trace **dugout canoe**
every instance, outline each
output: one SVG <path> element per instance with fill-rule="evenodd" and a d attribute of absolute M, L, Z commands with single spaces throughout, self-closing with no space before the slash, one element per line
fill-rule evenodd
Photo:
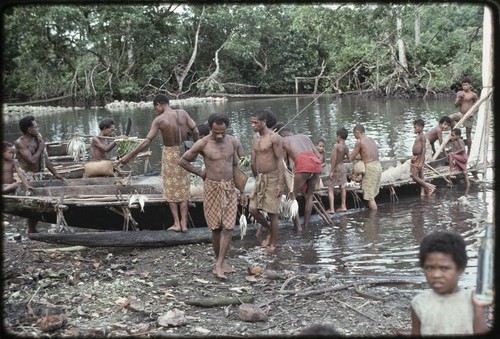
<path fill-rule="evenodd" d="M 142 247 L 146 248 L 157 247 L 167 247 L 190 244 L 198 244 L 211 242 L 211 231 L 206 227 L 190 227 L 186 233 L 162 230 L 156 231 L 146 230 L 134 232 L 112 231 L 102 231 L 98 232 L 88 231 L 61 233 L 34 233 L 29 235 L 30 240 L 42 241 L 57 244 L 71 246 L 102 247 Z M 361 209 L 353 209 L 330 216 L 333 220 L 362 211 Z M 251 223 L 247 227 L 244 237 L 254 236 L 257 229 L 257 224 Z M 292 228 L 293 225 L 289 219 L 281 219 L 279 225 L 279 229 Z M 241 229 L 238 224 L 233 231 L 232 239 L 235 240 L 241 239 Z M 313 223 L 321 221 L 321 217 L 316 214 L 311 216 L 310 222 Z"/>
<path fill-rule="evenodd" d="M 106 177 L 56 180 L 46 180 L 32 183 L 34 188 L 32 192 L 21 191 L 16 195 L 3 195 L 3 212 L 18 216 L 55 224 L 61 227 L 68 226 L 98 230 L 115 231 L 138 230 L 165 230 L 173 224 L 173 219 L 169 208 L 162 196 L 162 186 L 161 177 L 157 175 L 139 175 L 124 177 Z M 380 194 L 376 197 L 377 203 L 388 202 L 408 196 L 419 197 L 419 187 L 407 174 L 402 178 L 394 178 L 382 183 Z M 189 227 L 206 227 L 203 211 L 203 187 L 194 183 L 191 187 L 191 198 L 189 204 Z M 347 208 L 363 208 L 362 191 L 359 183 L 352 182 L 347 185 Z M 426 179 L 438 186 L 446 186 L 449 174 L 448 166 L 437 166 L 434 170 L 426 169 Z M 316 191 L 316 197 L 326 206 L 328 202 L 328 193 L 326 187 Z M 383 163 L 387 171 L 400 166 L 404 162 L 391 161 Z M 249 195 L 253 188 L 253 180 L 251 177 L 244 192 Z M 303 198 L 299 197 L 299 215 L 303 214 Z M 455 173 L 452 179 L 456 183 L 460 181 L 460 173 Z M 328 185 L 328 178 L 324 177 L 324 185 Z M 337 206 L 341 199 L 335 198 Z"/>

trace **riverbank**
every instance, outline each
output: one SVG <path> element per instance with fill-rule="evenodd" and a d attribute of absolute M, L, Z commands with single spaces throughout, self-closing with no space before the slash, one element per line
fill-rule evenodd
<path fill-rule="evenodd" d="M 16 120 L 28 115 L 32 115 L 36 118 L 42 116 L 78 111 L 83 111 L 85 107 L 72 107 L 50 106 L 40 106 L 20 105 L 2 104 L 2 115 L 5 121 L 17 119 Z M 153 105 L 152 101 L 129 102 L 130 101 L 115 101 L 105 105 L 104 107 L 91 107 L 91 109 L 105 109 L 111 111 L 143 109 L 152 109 Z M 209 97 L 197 97 L 182 99 L 170 99 L 170 106 L 176 106 L 191 105 L 199 103 L 216 102 L 222 102 L 227 101 L 227 97 Z"/>

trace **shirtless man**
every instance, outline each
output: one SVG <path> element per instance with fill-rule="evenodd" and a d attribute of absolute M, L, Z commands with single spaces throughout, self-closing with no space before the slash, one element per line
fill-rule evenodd
<path fill-rule="evenodd" d="M 451 115 L 450 118 L 452 121 L 451 128 L 454 128 L 456 123 L 465 115 L 478 99 L 477 94 L 471 90 L 471 82 L 470 78 L 466 77 L 461 80 L 462 90 L 457 93 L 456 99 L 454 103 L 455 107 L 459 107 L 460 112 Z M 464 121 L 466 136 L 467 154 L 470 154 L 471 142 L 471 134 L 474 116 L 472 115 Z"/>
<path fill-rule="evenodd" d="M 368 208 L 372 210 L 377 210 L 377 205 L 375 199 L 379 192 L 382 170 L 379 160 L 378 146 L 372 138 L 365 135 L 365 129 L 363 125 L 357 124 L 353 129 L 353 134 L 357 140 L 353 150 L 349 157 L 351 162 L 359 155 L 361 160 L 365 165 L 365 173 L 362 180 L 363 198 L 368 201 Z"/>
<path fill-rule="evenodd" d="M 241 144 L 236 138 L 227 134 L 227 129 L 229 125 L 229 118 L 224 114 L 211 114 L 208 122 L 211 129 L 210 135 L 198 140 L 179 160 L 179 165 L 189 172 L 200 176 L 204 181 L 204 215 L 208 226 L 212 232 L 211 239 L 215 254 L 216 262 L 213 274 L 220 280 L 226 280 L 225 273 L 234 272 L 234 268 L 225 263 L 225 259 L 232 237 L 232 233 L 236 223 L 237 209 L 237 197 L 233 177 L 233 172 L 238 163 L 235 155 Z M 192 162 L 199 153 L 203 156 L 205 167 L 204 171 L 194 166 Z M 240 192 L 240 201 L 242 205 L 246 205 L 246 195 Z"/>
<path fill-rule="evenodd" d="M 42 173 L 45 167 L 50 171 L 55 178 L 63 180 L 63 177 L 57 173 L 51 162 L 45 149 L 45 144 L 41 138 L 38 129 L 38 125 L 33 116 L 28 116 L 23 118 L 18 122 L 23 135 L 15 141 L 16 154 L 20 167 L 25 173 L 28 180 L 33 179 L 33 180 L 42 178 Z"/>
<path fill-rule="evenodd" d="M 410 170 L 412 179 L 421 186 L 421 196 L 427 195 L 430 196 L 434 191 L 434 186 L 428 183 L 424 180 L 423 167 L 425 162 L 425 158 L 426 148 L 425 150 L 426 138 L 424 134 L 423 135 L 424 122 L 421 118 L 414 121 L 414 131 L 416 135 L 416 138 L 413 145 L 412 150 L 413 155 L 411 161 L 411 168 Z"/>
<path fill-rule="evenodd" d="M 187 232 L 187 222 L 188 202 L 190 191 L 190 178 L 189 173 L 179 166 L 180 151 L 179 150 L 179 127 L 181 130 L 181 136 L 182 140 L 187 140 L 187 128 L 191 129 L 195 141 L 199 136 L 196 124 L 186 111 L 181 109 L 177 110 L 172 109 L 169 105 L 169 98 L 163 94 L 157 94 L 153 101 L 155 111 L 158 115 L 153 121 L 150 130 L 142 143 L 129 153 L 122 157 L 119 163 L 126 164 L 136 155 L 150 145 L 160 130 L 163 141 L 162 162 L 163 196 L 169 205 L 174 221 L 174 225 L 167 230 Z M 180 209 L 180 220 L 179 217 L 179 207 Z M 180 126 L 177 124 L 179 119 Z"/>
<path fill-rule="evenodd" d="M 49 170 L 56 179 L 64 180 L 62 176 L 58 174 L 50 160 L 46 151 L 45 150 L 45 144 L 41 138 L 38 129 L 38 125 L 33 116 L 26 116 L 19 121 L 19 127 L 23 134 L 22 136 L 15 141 L 16 155 L 19 162 L 20 170 L 28 181 L 32 181 L 41 180 L 43 177 L 43 171 L 45 167 Z M 36 233 L 36 227 L 37 221 L 34 219 L 28 219 L 28 227 L 27 234 Z"/>
<path fill-rule="evenodd" d="M 440 146 L 442 144 L 443 140 L 442 136 L 442 132 L 446 130 L 450 127 L 451 123 L 451 119 L 447 116 L 443 116 L 439 121 L 439 125 L 429 130 L 425 135 L 428 142 L 426 144 L 426 152 L 425 157 L 427 162 L 431 161 L 433 156 L 436 152 L 435 145 L 435 141 L 439 141 Z"/>
<path fill-rule="evenodd" d="M 280 212 L 281 197 L 283 189 L 284 178 L 283 165 L 283 154 L 282 137 L 278 134 L 273 132 L 267 125 L 267 121 L 271 120 L 275 122 L 276 120 L 274 113 L 268 110 L 257 110 L 252 113 L 250 120 L 252 128 L 255 133 L 252 143 L 251 158 L 251 167 L 255 180 L 254 190 L 250 197 L 249 211 L 258 223 L 267 229 L 267 237 L 262 243 L 268 253 L 273 253 L 277 246 L 279 223 L 278 216 Z M 260 210 L 267 212 L 270 221 L 270 225 Z"/>
<path fill-rule="evenodd" d="M 283 147 L 286 152 L 288 157 L 294 162 L 294 177 L 293 192 L 290 193 L 291 199 L 295 199 L 301 190 L 305 187 L 305 197 L 304 220 L 304 229 L 308 227 L 313 205 L 313 193 L 320 176 L 322 170 L 322 166 L 319 153 L 316 147 L 307 135 L 299 134 L 294 134 L 288 127 L 284 127 L 279 130 L 279 134 L 283 137 Z M 294 224 L 297 231 L 302 231 L 302 228 L 297 217 L 294 217 Z"/>
<path fill-rule="evenodd" d="M 90 149 L 91 155 L 92 160 L 102 160 L 109 159 L 109 153 L 116 145 L 116 139 L 124 138 L 127 136 L 123 135 L 118 137 L 114 140 L 110 142 L 110 140 L 114 133 L 115 129 L 114 121 L 110 118 L 104 118 L 99 124 L 100 134 L 92 138 Z"/>

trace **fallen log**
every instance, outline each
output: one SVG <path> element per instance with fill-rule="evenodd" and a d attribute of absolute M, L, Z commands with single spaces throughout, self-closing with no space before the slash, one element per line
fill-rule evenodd
<path fill-rule="evenodd" d="M 208 243 L 211 242 L 211 231 L 206 227 L 195 227 L 189 228 L 186 233 L 164 230 L 154 231 L 147 230 L 135 231 L 112 231 L 64 233 L 31 233 L 28 239 L 44 242 L 74 246 L 78 245 L 90 247 L 166 247 L 190 244 Z M 248 225 L 246 236 L 255 235 L 257 228 L 257 223 Z M 237 225 L 232 234 L 232 239 L 237 240 L 241 238 L 241 230 Z M 281 220 L 279 224 L 280 229 L 292 227 L 292 223 L 288 220 Z M 354 209 L 332 216 L 334 219 L 347 214 L 360 212 Z M 321 218 L 317 215 L 311 215 L 310 223 L 321 221 Z M 118 202 L 115 204 L 129 204 L 126 202 Z"/>

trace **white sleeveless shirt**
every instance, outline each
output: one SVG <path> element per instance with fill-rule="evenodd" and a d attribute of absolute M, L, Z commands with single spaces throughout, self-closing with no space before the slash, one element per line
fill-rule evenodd
<path fill-rule="evenodd" d="M 458 292 L 450 294 L 439 294 L 431 290 L 427 290 L 414 297 L 411 303 L 412 308 L 419 319 L 421 326 L 420 331 L 421 335 L 460 335 L 473 334 L 474 308 L 471 295 L 471 291 L 460 289 Z"/>

